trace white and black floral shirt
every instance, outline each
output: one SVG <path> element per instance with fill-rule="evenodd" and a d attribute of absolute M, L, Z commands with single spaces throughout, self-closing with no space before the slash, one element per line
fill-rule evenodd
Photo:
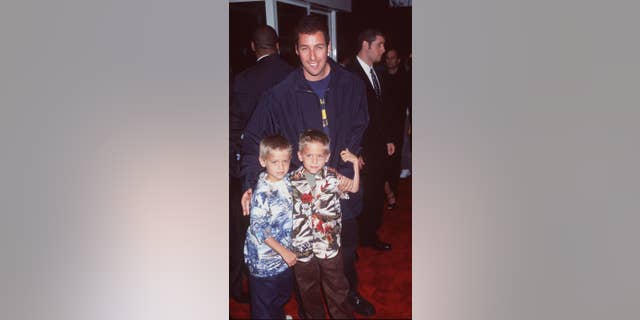
<path fill-rule="evenodd" d="M 311 178 L 316 183 L 311 183 L 305 175 L 310 176 L 302 166 L 290 174 L 293 193 L 293 224 L 292 241 L 293 251 L 297 256 L 298 261 L 307 262 L 314 256 L 324 259 L 334 258 L 337 254 L 340 246 L 341 221 L 342 215 L 339 198 L 348 199 L 348 195 L 338 189 L 338 175 L 335 170 L 326 166 Z"/>

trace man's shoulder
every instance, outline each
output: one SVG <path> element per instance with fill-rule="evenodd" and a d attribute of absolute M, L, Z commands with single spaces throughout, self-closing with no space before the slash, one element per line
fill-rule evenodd
<path fill-rule="evenodd" d="M 353 61 L 344 67 L 345 72 L 349 74 L 349 78 L 353 81 L 358 83 L 364 86 L 364 77 L 366 77 L 362 68 L 358 62 L 357 61 Z"/>
<path fill-rule="evenodd" d="M 358 61 L 357 58 L 357 56 L 354 56 L 352 60 L 345 66 L 345 69 L 353 73 L 359 73 L 357 72 L 363 71 L 362 67 Z"/>
<path fill-rule="evenodd" d="M 339 66 L 340 68 L 341 73 L 342 73 L 344 78 L 348 81 L 352 81 L 356 82 L 360 80 L 360 79 L 356 73 L 353 70 L 349 69 L 346 67 Z"/>
<path fill-rule="evenodd" d="M 295 68 L 286 61 L 280 56 L 276 54 L 277 55 L 273 55 L 273 57 L 269 57 L 267 58 L 271 58 L 268 62 L 281 68 L 286 70 L 291 71 L 295 69 Z"/>
<path fill-rule="evenodd" d="M 272 55 L 264 58 L 255 64 L 249 67 L 238 74 L 235 79 L 240 82 L 251 81 L 260 75 L 273 76 L 285 75 L 292 71 L 294 68 L 281 58 L 277 55 Z"/>
<path fill-rule="evenodd" d="M 335 64 L 335 68 L 331 71 L 334 72 L 338 82 L 340 85 L 351 84 L 357 86 L 362 84 L 362 80 L 356 72 L 349 67 L 350 65 L 344 67 L 338 64 Z"/>
<path fill-rule="evenodd" d="M 287 74 L 293 70 L 294 68 L 284 60 L 278 55 L 274 54 L 266 57 L 262 60 L 256 65 L 256 72 L 271 72 L 275 76 L 281 74 Z"/>
<path fill-rule="evenodd" d="M 280 82 L 273 86 L 270 90 L 271 93 L 277 96 L 281 96 L 293 90 L 302 84 L 298 74 L 299 70 L 298 69 L 294 69 L 286 75 Z"/>

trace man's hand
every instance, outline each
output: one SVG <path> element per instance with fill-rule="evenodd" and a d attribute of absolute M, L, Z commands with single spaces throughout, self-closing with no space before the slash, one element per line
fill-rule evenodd
<path fill-rule="evenodd" d="M 389 143 L 385 144 L 387 145 L 387 152 L 389 156 L 393 155 L 395 151 L 395 147 L 394 143 Z"/>
<path fill-rule="evenodd" d="M 359 164 L 359 169 L 362 169 L 364 167 L 365 163 L 362 156 L 359 156 L 358 159 L 359 161 L 358 166 Z"/>
<path fill-rule="evenodd" d="M 339 179 L 338 189 L 343 192 L 347 192 L 352 189 L 353 185 L 353 180 L 349 179 L 344 176 L 340 174 L 338 174 L 338 181 Z"/>
<path fill-rule="evenodd" d="M 243 211 L 243 215 L 245 216 L 249 215 L 250 211 L 250 204 L 252 193 L 252 189 L 250 188 L 242 195 L 241 202 L 241 203 Z"/>

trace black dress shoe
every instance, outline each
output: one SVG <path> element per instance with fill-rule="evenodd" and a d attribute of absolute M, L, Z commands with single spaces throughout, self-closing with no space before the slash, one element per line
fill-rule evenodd
<path fill-rule="evenodd" d="M 359 294 L 355 294 L 357 295 L 350 296 L 350 301 L 354 312 L 366 316 L 371 316 L 375 314 L 376 312 L 374 306 L 369 302 L 361 296 Z"/>

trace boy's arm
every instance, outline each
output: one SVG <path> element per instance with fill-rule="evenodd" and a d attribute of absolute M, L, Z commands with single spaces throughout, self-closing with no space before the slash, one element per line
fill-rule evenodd
<path fill-rule="evenodd" d="M 347 149 L 341 152 L 340 154 L 343 161 L 352 163 L 354 172 L 353 180 L 341 175 L 338 176 L 339 182 L 339 189 L 344 192 L 349 192 L 354 193 L 358 192 L 359 188 L 359 170 L 360 166 L 358 157 L 357 157 Z"/>
<path fill-rule="evenodd" d="M 348 191 L 354 193 L 358 192 L 359 188 L 359 179 L 360 181 L 359 174 L 359 166 L 360 168 L 358 161 L 357 161 L 353 163 L 354 170 L 354 174 L 353 183 L 351 190 Z"/>
<path fill-rule="evenodd" d="M 275 251 L 284 259 L 288 266 L 292 266 L 296 264 L 297 258 L 295 254 L 283 246 L 276 240 L 272 237 L 268 237 L 264 242 L 265 243 Z"/>
<path fill-rule="evenodd" d="M 267 238 L 271 237 L 270 232 L 268 214 L 269 209 L 267 204 L 265 200 L 266 198 L 264 194 L 258 192 L 252 196 L 251 200 L 250 219 L 250 223 L 249 228 L 252 234 L 256 239 L 259 243 L 263 243 Z"/>
<path fill-rule="evenodd" d="M 359 188 L 359 173 L 358 169 L 354 169 L 354 179 L 350 179 L 345 176 L 338 173 L 337 172 L 338 182 L 338 189 L 343 192 L 347 192 L 354 193 L 358 192 Z"/>

